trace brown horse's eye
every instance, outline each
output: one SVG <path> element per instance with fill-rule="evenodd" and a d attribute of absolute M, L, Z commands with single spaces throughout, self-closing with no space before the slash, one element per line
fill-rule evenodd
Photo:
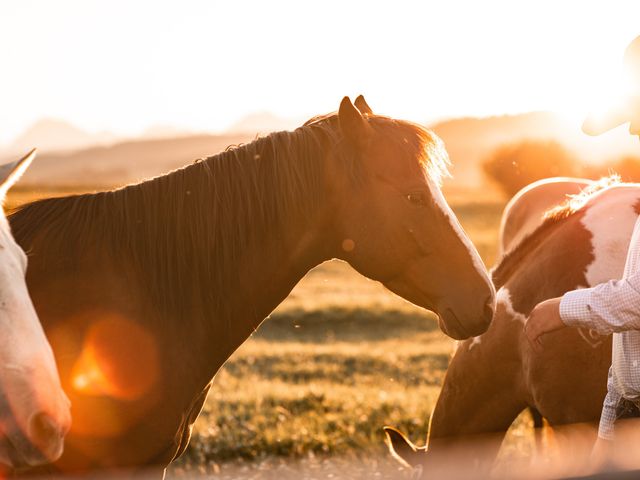
<path fill-rule="evenodd" d="M 421 206 L 419 207 L 426 206 L 428 203 L 428 199 L 426 194 L 422 192 L 416 192 L 414 193 L 410 193 L 406 195 L 407 200 L 413 205 L 416 206 Z"/>

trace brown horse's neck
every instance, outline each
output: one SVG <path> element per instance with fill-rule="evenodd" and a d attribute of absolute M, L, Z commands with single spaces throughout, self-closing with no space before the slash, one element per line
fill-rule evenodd
<path fill-rule="evenodd" d="M 202 166 L 211 171 L 211 182 L 189 182 L 190 197 L 201 205 L 196 218 L 190 218 L 191 226 L 181 220 L 190 216 L 187 211 L 175 213 L 176 223 L 165 227 L 174 230 L 173 235 L 182 236 L 181 230 L 192 230 L 194 226 L 228 221 L 228 214 L 214 204 L 215 215 L 211 215 L 210 206 L 221 198 L 231 198 L 236 202 L 225 207 L 239 211 L 230 225 L 226 224 L 219 228 L 234 227 L 227 235 L 221 235 L 214 227 L 197 227 L 193 235 L 202 234 L 201 228 L 210 234 L 203 244 L 187 252 L 181 262 L 194 269 L 192 290 L 199 293 L 193 296 L 191 312 L 197 312 L 198 319 L 188 323 L 195 331 L 183 328 L 180 334 L 191 339 L 200 337 L 205 352 L 199 363 L 205 371 L 204 377 L 209 378 L 230 355 L 286 297 L 308 270 L 334 256 L 331 234 L 334 229 L 331 213 L 336 211 L 324 182 L 325 159 L 320 142 L 315 143 L 314 155 L 309 155 L 309 147 L 298 149 L 297 142 L 309 142 L 293 134 L 287 146 L 289 151 L 284 159 L 279 156 L 274 145 L 253 148 L 241 147 L 234 157 L 246 179 L 225 178 L 232 173 L 225 169 L 228 152 L 204 161 Z M 155 189 L 155 196 L 147 199 L 149 203 L 166 201 L 164 189 Z M 157 209 L 157 218 L 149 220 L 161 224 L 167 220 L 162 209 Z M 286 171 L 290 167 L 297 170 L 293 174 Z M 295 184 L 291 185 L 290 175 L 295 177 Z M 185 210 L 192 208 L 190 204 L 185 204 Z M 260 163 L 255 162 L 255 156 L 260 157 Z M 303 151 L 297 155 L 289 152 Z M 263 188 L 265 192 L 255 193 Z"/>
<path fill-rule="evenodd" d="M 229 332 L 231 344 L 235 350 L 287 296 L 300 279 L 312 268 L 333 256 L 328 246 L 334 243 L 329 238 L 330 226 L 328 221 L 320 215 L 312 222 L 293 222 L 285 230 L 275 229 L 265 232 L 262 246 L 243 253 L 238 266 L 238 286 L 232 291 L 226 292 L 227 304 L 223 310 L 233 312 L 233 327 Z"/>

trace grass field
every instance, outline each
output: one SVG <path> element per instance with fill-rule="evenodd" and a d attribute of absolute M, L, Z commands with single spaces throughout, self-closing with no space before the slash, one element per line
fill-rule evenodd
<path fill-rule="evenodd" d="M 388 424 L 398 427 L 420 445 L 425 441 L 430 413 L 434 405 L 450 358 L 455 348 L 454 342 L 439 332 L 434 315 L 418 308 L 389 293 L 380 284 L 365 279 L 344 263 L 332 260 L 310 271 L 285 301 L 244 345 L 234 354 L 217 375 L 202 414 L 196 423 L 190 446 L 185 454 L 169 471 L 174 476 L 189 472 L 215 473 L 221 478 L 263 478 L 260 472 L 271 472 L 266 478 L 313 478 L 345 477 L 347 463 L 354 477 L 394 478 L 400 469 L 386 451 L 381 426 Z M 499 221 L 504 203 L 499 201 L 474 202 L 461 198 L 451 205 L 488 266 L 494 261 Z M 502 455 L 530 454 L 533 446 L 528 417 L 522 416 L 510 431 Z M 41 195 L 48 196 L 53 192 L 18 191 L 9 200 L 9 207 Z"/>

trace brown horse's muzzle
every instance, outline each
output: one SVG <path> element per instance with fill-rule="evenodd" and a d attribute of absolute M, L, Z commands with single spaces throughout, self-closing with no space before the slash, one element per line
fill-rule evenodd
<path fill-rule="evenodd" d="M 456 295 L 441 292 L 435 293 L 420 289 L 419 283 L 415 281 L 411 275 L 403 275 L 383 284 L 390 290 L 416 305 L 420 306 L 437 314 L 440 329 L 447 335 L 456 340 L 463 340 L 484 333 L 488 328 L 492 320 L 495 309 L 495 295 L 488 282 L 481 285 L 482 291 L 474 284 L 475 291 L 463 291 L 459 289 L 451 289 Z"/>
<path fill-rule="evenodd" d="M 464 316 L 464 322 L 459 318 L 460 312 L 456 313 L 454 309 L 450 307 L 439 308 L 435 309 L 438 316 L 439 325 L 442 331 L 449 336 L 457 340 L 461 340 L 480 335 L 487 330 L 492 321 L 495 309 L 495 297 L 492 295 L 487 298 L 482 306 L 474 313 L 469 313 L 463 312 Z"/>

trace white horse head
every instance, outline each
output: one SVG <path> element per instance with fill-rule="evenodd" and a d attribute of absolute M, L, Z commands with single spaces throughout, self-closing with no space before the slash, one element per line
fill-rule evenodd
<path fill-rule="evenodd" d="M 13 467 L 32 466 L 57 460 L 62 453 L 64 437 L 70 426 L 70 404 L 61 387 L 53 353 L 44 333 L 28 293 L 25 278 L 28 258 L 12 237 L 4 211 L 0 208 L 0 338 L 2 342 L 0 349 L 0 463 Z M 35 149 L 17 162 L 0 166 L 0 202 L 4 201 L 7 191 L 20 178 L 35 156 Z"/>

